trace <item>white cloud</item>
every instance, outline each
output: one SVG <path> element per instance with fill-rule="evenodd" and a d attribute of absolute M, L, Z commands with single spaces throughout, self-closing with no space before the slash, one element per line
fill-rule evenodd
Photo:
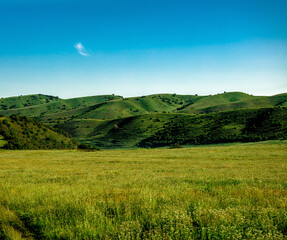
<path fill-rule="evenodd" d="M 80 43 L 76 43 L 74 46 L 76 50 L 77 50 L 80 55 L 85 56 L 89 56 L 89 53 L 88 52 L 82 44 L 83 43 L 78 42 Z"/>

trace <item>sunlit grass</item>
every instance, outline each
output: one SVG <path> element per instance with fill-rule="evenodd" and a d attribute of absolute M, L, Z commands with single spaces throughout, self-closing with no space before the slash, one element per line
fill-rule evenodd
<path fill-rule="evenodd" d="M 195 148 L 139 150 L 116 150 L 91 152 L 69 151 L 0 151 L 0 209 L 1 219 L 0 239 L 11 239 L 11 235 L 36 239 L 141 239 L 145 238 L 156 239 L 285 239 L 287 234 L 287 145 L 284 141 L 273 143 L 199 147 Z"/>

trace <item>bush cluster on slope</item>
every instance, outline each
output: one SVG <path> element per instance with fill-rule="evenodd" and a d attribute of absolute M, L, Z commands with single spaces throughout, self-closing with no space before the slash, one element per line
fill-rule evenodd
<path fill-rule="evenodd" d="M 7 142 L 2 148 L 7 149 L 67 149 L 76 148 L 77 144 L 76 140 L 69 138 L 67 134 L 62 132 L 59 130 L 47 126 L 40 123 L 35 120 L 20 116 L 12 115 L 13 116 L 2 118 L 0 120 L 0 135 L 2 135 Z"/>
<path fill-rule="evenodd" d="M 177 144 L 210 144 L 219 143 L 242 142 L 247 142 L 280 139 L 287 139 L 287 108 L 279 107 L 275 108 L 260 109 L 248 110 L 239 110 L 228 112 L 223 112 L 194 116 L 183 116 L 178 119 L 178 116 L 173 120 L 166 124 L 163 129 L 159 131 L 150 137 L 145 139 L 137 145 L 141 147 L 154 147 L 167 146 Z"/>

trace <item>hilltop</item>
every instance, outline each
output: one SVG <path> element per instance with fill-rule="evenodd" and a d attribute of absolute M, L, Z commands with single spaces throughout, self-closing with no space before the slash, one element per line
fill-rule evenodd
<path fill-rule="evenodd" d="M 20 108 L 33 106 L 36 105 L 42 105 L 40 104 L 55 102 L 60 100 L 59 97 L 52 96 L 48 95 L 40 94 L 36 94 L 34 95 L 18 96 L 14 97 L 2 98 L 0 100 L 0 110 L 7 110 Z"/>

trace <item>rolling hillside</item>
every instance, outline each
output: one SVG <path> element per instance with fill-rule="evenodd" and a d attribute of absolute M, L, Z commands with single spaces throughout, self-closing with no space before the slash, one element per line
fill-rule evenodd
<path fill-rule="evenodd" d="M 19 107 L 12 108 L 4 110 L 0 110 L 0 114 L 7 116 L 14 114 L 31 117 L 37 117 L 39 120 L 52 125 L 58 124 L 77 119 L 102 119 L 102 120 L 123 118 L 145 114 L 156 113 L 205 113 L 223 111 L 229 111 L 237 109 L 250 109 L 266 107 L 287 106 L 287 94 L 282 94 L 269 97 L 263 97 L 254 96 L 239 92 L 230 92 L 221 94 L 206 96 L 187 95 L 167 94 L 159 94 L 147 96 L 127 98 L 123 98 L 119 96 L 110 95 L 68 99 L 62 99 L 56 98 L 47 103 L 43 102 L 35 105 L 23 106 L 25 102 L 19 103 L 20 99 L 25 99 L 25 96 L 20 98 L 15 98 Z M 33 98 L 34 94 L 28 97 Z M 5 102 L 8 99 L 1 99 Z M 10 98 L 10 106 L 12 103 Z"/>
<path fill-rule="evenodd" d="M 280 139 L 280 140 L 287 139 L 287 108 L 279 107 L 274 108 L 248 109 L 225 112 L 212 113 L 195 116 L 186 115 L 184 116 L 176 116 L 161 129 L 151 136 L 141 141 L 137 146 L 146 147 L 151 147 L 170 146 L 175 144 L 192 145 L 239 142 L 251 142 Z"/>
<path fill-rule="evenodd" d="M 57 97 L 46 95 L 40 94 L 35 95 L 19 96 L 15 97 L 3 98 L 0 99 L 0 110 L 7 110 L 21 108 L 33 106 L 42 104 L 47 103 L 56 102 L 61 99 Z"/>
<path fill-rule="evenodd" d="M 166 124 L 176 115 L 174 114 L 146 114 L 142 115 L 125 118 L 123 118 L 112 120 L 97 120 L 93 119 L 73 120 L 56 126 L 76 138 L 81 142 L 95 145 L 99 147 L 107 148 L 130 147 L 134 147 L 142 140 L 151 136 L 161 129 Z"/>
<path fill-rule="evenodd" d="M 125 117 L 134 116 L 142 114 L 162 112 L 172 112 L 185 107 L 195 102 L 203 97 L 195 96 L 184 96 L 173 94 L 159 94 L 155 95 L 130 98 L 124 98 L 112 95 L 70 99 L 65 99 L 67 100 L 60 99 L 56 102 L 54 102 L 32 106 L 4 110 L 0 110 L 0 114 L 7 116 L 14 114 L 31 117 L 36 117 L 42 121 L 53 125 L 71 120 L 72 119 L 115 119 Z"/>
<path fill-rule="evenodd" d="M 287 109 L 282 107 L 275 108 L 247 109 L 213 113 L 196 115 L 175 113 L 171 114 L 148 114 L 131 117 L 112 120 L 97 120 L 93 119 L 75 120 L 64 123 L 57 126 L 67 132 L 80 141 L 84 143 L 94 144 L 99 147 L 107 148 L 132 147 L 140 146 L 141 147 L 151 147 L 170 146 L 176 144 L 190 144 L 194 145 L 201 144 L 224 143 L 233 142 L 246 142 L 279 139 L 287 139 Z"/>
<path fill-rule="evenodd" d="M 140 97 L 124 98 L 113 95 L 96 96 L 80 98 L 64 99 L 43 95 L 33 95 L 2 99 L 9 108 L 0 110 L 0 115 L 7 116 L 13 114 L 22 115 L 35 118 L 51 126 L 55 126 L 74 137 L 81 142 L 105 148 L 132 147 L 140 146 L 144 147 L 163 146 L 175 144 L 199 144 L 240 141 L 254 141 L 285 138 L 287 134 L 284 129 L 286 124 L 284 119 L 287 105 L 287 94 L 281 94 L 269 97 L 263 96 L 254 96 L 239 92 L 230 92 L 221 94 L 206 96 L 169 94 L 158 94 Z M 256 116 L 261 112 L 267 111 L 268 115 L 261 117 L 265 120 L 271 113 L 272 117 L 265 121 L 262 128 Z M 278 126 L 272 128 L 270 124 L 279 120 Z M 27 100 L 31 103 L 33 98 L 33 104 L 25 106 Z M 4 145 L 4 140 L 0 137 L 0 144 Z M 249 126 L 253 120 L 254 129 Z M 279 116 L 274 114 L 280 112 Z"/>
<path fill-rule="evenodd" d="M 22 107 L 28 99 L 33 99 L 39 95 L 28 95 L 30 96 L 16 98 L 7 98 L 2 99 L 3 103 L 8 99 L 10 103 L 14 99 L 17 103 L 19 107 L 12 108 L 5 110 L 4 109 L 0 110 L 0 114 L 6 116 L 14 115 L 15 114 L 30 117 L 36 117 L 40 120 L 42 120 L 45 122 L 49 122 L 50 119 L 53 124 L 53 120 L 68 116 L 70 119 L 74 115 L 80 115 L 92 106 L 116 99 L 121 99 L 121 97 L 112 95 L 94 96 L 69 99 L 64 99 L 56 98 L 56 100 L 48 102 L 38 102 L 38 104 L 31 105 Z M 20 102 L 22 98 L 24 102 Z"/>
<path fill-rule="evenodd" d="M 53 128 L 40 123 L 32 119 L 15 115 L 10 116 L 12 117 L 0 117 L 0 148 L 9 149 L 70 149 L 77 148 L 78 144 L 76 140 L 72 139 L 65 133 L 59 131 Z"/>

